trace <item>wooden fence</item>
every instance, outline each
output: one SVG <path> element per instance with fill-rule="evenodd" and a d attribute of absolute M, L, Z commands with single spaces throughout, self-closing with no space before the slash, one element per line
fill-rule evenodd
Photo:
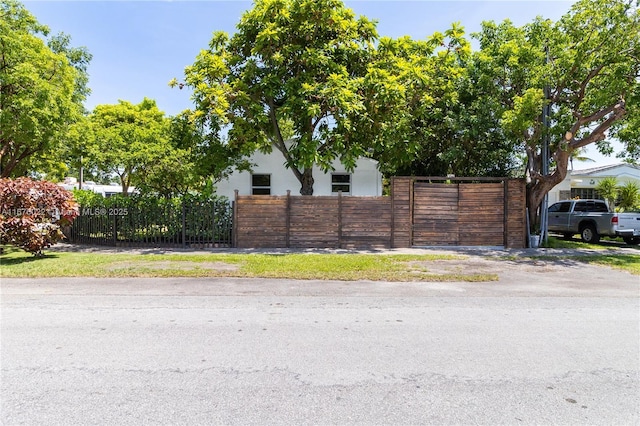
<path fill-rule="evenodd" d="M 235 246 L 241 248 L 282 247 L 305 248 L 323 248 L 327 247 L 344 248 L 375 247 L 390 247 L 392 234 L 391 229 L 392 220 L 391 199 L 387 197 L 323 196 L 237 196 L 234 209 L 235 237 Z"/>
<path fill-rule="evenodd" d="M 320 196 L 236 196 L 234 214 L 234 246 L 242 248 L 280 247 L 305 248 L 393 248 L 424 246 L 502 246 L 512 248 L 523 248 L 526 241 L 525 200 L 525 182 L 519 179 L 433 178 L 396 177 L 392 179 L 392 193 L 390 197 Z"/>

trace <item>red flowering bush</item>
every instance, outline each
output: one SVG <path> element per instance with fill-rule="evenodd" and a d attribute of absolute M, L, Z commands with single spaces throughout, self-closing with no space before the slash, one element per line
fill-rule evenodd
<path fill-rule="evenodd" d="M 70 225 L 79 214 L 78 206 L 73 197 L 72 193 L 51 182 L 33 180 L 25 177 L 14 179 L 0 179 L 0 244 L 12 244 L 38 256 L 42 256 L 42 250 L 49 247 L 62 239 L 64 236 L 60 230 L 61 226 Z"/>

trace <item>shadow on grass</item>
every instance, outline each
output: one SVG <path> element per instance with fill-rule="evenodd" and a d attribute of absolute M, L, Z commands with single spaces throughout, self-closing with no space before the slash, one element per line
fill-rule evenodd
<path fill-rule="evenodd" d="M 575 249 L 588 248 L 617 249 L 622 248 L 629 249 L 633 249 L 640 252 L 640 244 L 628 244 L 619 238 L 615 238 L 615 239 L 604 237 L 597 243 L 584 243 L 579 237 L 573 236 L 570 238 L 565 238 L 558 235 L 554 234 L 550 235 L 551 247 L 549 248 L 562 248 Z"/>
<path fill-rule="evenodd" d="M 56 254 L 45 254 L 41 256 L 37 256 L 31 255 L 28 257 L 17 257 L 19 258 L 12 257 L 8 257 L 9 252 L 4 254 L 0 256 L 0 264 L 3 265 L 8 266 L 24 264 L 28 263 L 35 262 L 47 259 L 55 259 L 60 257 Z"/>

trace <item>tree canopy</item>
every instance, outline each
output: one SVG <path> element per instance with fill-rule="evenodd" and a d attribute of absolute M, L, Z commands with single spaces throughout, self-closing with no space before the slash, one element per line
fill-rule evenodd
<path fill-rule="evenodd" d="M 527 155 L 527 175 L 531 181 L 527 204 L 534 212 L 548 191 L 565 178 L 569 161 L 573 153 L 586 146 L 594 144 L 604 153 L 611 153 L 610 139 L 618 135 L 632 157 L 638 155 L 638 132 L 632 128 L 638 119 L 638 91 L 640 72 L 640 17 L 637 0 L 580 0 L 573 5 L 568 13 L 556 22 L 539 18 L 519 28 L 507 21 L 501 23 L 485 22 L 481 31 L 477 36 L 480 42 L 479 58 L 488 76 L 492 78 L 499 90 L 499 99 L 502 106 L 501 126 L 510 139 L 520 143 Z M 542 149 L 545 136 L 549 139 L 551 170 L 550 174 L 544 174 Z M 542 113 L 545 106 L 548 112 Z"/>
<path fill-rule="evenodd" d="M 256 150 L 268 152 L 274 147 L 284 155 L 284 162 L 300 181 L 302 194 L 313 194 L 312 166 L 316 164 L 328 171 L 333 160 L 338 159 L 349 168 L 354 168 L 356 159 L 367 151 L 369 142 L 352 130 L 355 119 L 365 112 L 365 100 L 361 85 L 374 49 L 373 42 L 377 36 L 374 23 L 363 17 L 357 18 L 340 0 L 257 0 L 252 8 L 243 15 L 233 37 L 221 32 L 215 33 L 208 48 L 199 54 L 194 64 L 186 68 L 186 84 L 193 87 L 196 115 L 215 130 L 228 126 L 228 144 L 248 154 Z"/>
<path fill-rule="evenodd" d="M 83 135 L 90 161 L 99 169 L 118 176 L 122 187 L 122 191 L 126 195 L 130 186 L 141 180 L 142 171 L 166 158 L 171 158 L 171 147 L 169 143 L 169 121 L 159 109 L 154 101 L 146 98 L 137 105 L 121 100 L 118 104 L 108 105 L 98 105 L 89 116 L 89 127 Z"/>
<path fill-rule="evenodd" d="M 384 174 L 483 176 L 525 175 L 530 179 L 528 203 L 534 213 L 546 193 L 566 176 L 569 160 L 587 146 L 593 145 L 610 155 L 612 138 L 623 143 L 627 162 L 640 159 L 640 17 L 637 0 L 578 0 L 558 22 L 538 18 L 521 27 L 509 22 L 485 22 L 477 35 L 479 50 L 473 51 L 460 23 L 424 39 L 378 37 L 375 21 L 356 16 L 341 0 L 258 0 L 242 16 L 233 35 L 216 31 L 209 44 L 186 70 L 183 84 L 174 79 L 171 84 L 193 88 L 194 111 L 167 118 L 149 98 L 136 105 L 123 101 L 115 105 L 100 105 L 84 119 L 82 103 L 88 93 L 86 69 L 90 56 L 85 49 L 71 48 L 70 38 L 63 34 L 53 36 L 16 0 L 0 0 L 0 164 L 3 176 L 16 176 L 44 168 L 57 173 L 80 167 L 80 157 L 95 176 L 117 175 L 125 190 L 134 183 L 166 197 L 201 187 L 207 179 L 222 177 L 234 167 L 247 169 L 246 157 L 257 150 L 282 152 L 283 162 L 299 180 L 302 194 L 313 194 L 313 165 L 328 172 L 337 159 L 351 171 L 360 155 L 377 159 Z M 549 173 L 544 172 L 542 146 L 546 137 L 550 145 Z M 518 168 L 520 159 L 525 157 L 526 167 Z"/>
<path fill-rule="evenodd" d="M 382 38 L 378 45 L 376 55 L 368 76 L 369 88 L 369 110 L 378 112 L 370 139 L 374 141 L 374 157 L 379 160 L 381 169 L 388 175 L 444 176 L 451 173 L 461 176 L 503 176 L 509 174 L 513 166 L 513 146 L 501 130 L 499 123 L 500 106 L 496 100 L 493 82 L 482 73 L 460 25 L 455 23 L 444 33 L 437 32 L 425 40 L 413 40 L 407 37 L 398 39 Z"/>
<path fill-rule="evenodd" d="M 43 159 L 56 144 L 61 143 L 68 126 L 81 116 L 83 110 L 82 103 L 88 93 L 86 67 L 91 58 L 85 48 L 71 48 L 69 37 L 63 34 L 49 37 L 49 29 L 39 23 L 19 2 L 12 0 L 0 0 L 0 164 L 2 177 L 23 175 L 32 169 L 31 162 Z"/>

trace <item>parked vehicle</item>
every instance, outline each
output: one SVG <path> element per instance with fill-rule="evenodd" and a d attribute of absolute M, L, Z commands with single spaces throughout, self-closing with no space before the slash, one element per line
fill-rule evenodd
<path fill-rule="evenodd" d="M 602 236 L 621 237 L 628 244 L 640 244 L 640 213 L 619 213 L 611 212 L 606 202 L 602 200 L 587 199 L 589 200 L 569 200 L 557 202 L 548 208 L 548 232 L 559 233 L 569 238 L 576 234 L 580 234 L 582 241 L 589 243 L 597 243 Z"/>

